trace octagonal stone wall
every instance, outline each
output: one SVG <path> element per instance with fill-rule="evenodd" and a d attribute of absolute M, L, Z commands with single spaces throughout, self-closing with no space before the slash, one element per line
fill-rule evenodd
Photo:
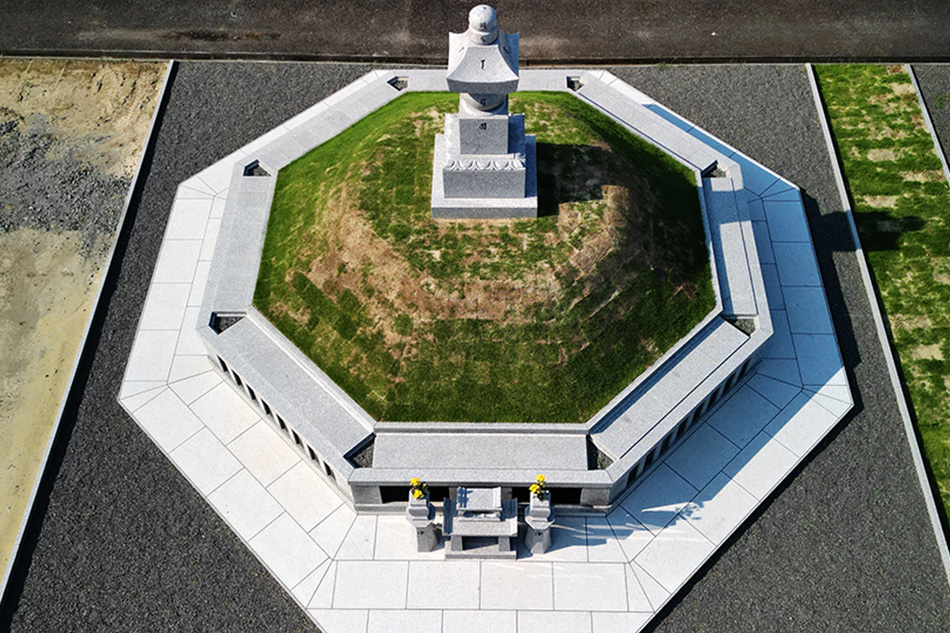
<path fill-rule="evenodd" d="M 772 328 L 740 165 L 721 152 L 715 138 L 703 142 L 641 103 L 643 95 L 607 74 L 560 70 L 525 70 L 520 84 L 523 90 L 557 90 L 570 92 L 692 168 L 696 173 L 717 297 L 716 309 L 585 424 L 377 423 L 251 306 L 277 170 L 401 94 L 401 90 L 446 91 L 445 74 L 440 70 L 375 71 L 272 132 L 272 142 L 234 164 L 224 216 L 198 321 L 198 332 L 215 366 L 308 458 L 315 470 L 335 484 L 362 511 L 398 511 L 410 477 L 421 477 L 435 489 L 461 485 L 502 486 L 507 495 L 519 495 L 537 473 L 544 472 L 563 511 L 573 507 L 606 510 L 729 389 L 736 385 L 758 358 Z"/>

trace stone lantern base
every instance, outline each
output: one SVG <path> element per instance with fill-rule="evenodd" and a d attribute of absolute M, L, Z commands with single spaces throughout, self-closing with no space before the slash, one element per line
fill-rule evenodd
<path fill-rule="evenodd" d="M 429 494 L 419 499 L 414 498 L 410 493 L 406 514 L 406 518 L 415 531 L 417 540 L 417 551 L 422 552 L 433 551 L 441 541 L 441 531 L 434 521 L 435 517 L 435 508 L 429 501 Z"/>
<path fill-rule="evenodd" d="M 532 496 L 529 506 L 525 513 L 525 521 L 527 525 L 527 530 L 525 536 L 525 547 L 533 554 L 539 554 L 547 552 L 551 545 L 551 527 L 554 521 L 554 517 L 549 496 L 542 500 Z"/>

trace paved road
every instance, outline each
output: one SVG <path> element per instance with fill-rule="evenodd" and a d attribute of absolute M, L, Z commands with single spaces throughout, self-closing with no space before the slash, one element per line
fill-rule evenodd
<path fill-rule="evenodd" d="M 366 67 L 304 64 L 189 63 L 179 67 L 140 198 L 134 205 L 134 223 L 120 243 L 121 270 L 106 281 L 107 312 L 95 328 L 94 352 L 64 427 L 69 433 L 53 461 L 59 464 L 42 524 L 32 533 L 30 565 L 16 578 L 20 594 L 16 608 L 1 613 L 0 630 L 10 623 L 13 631 L 178 630 L 313 631 L 310 622 L 114 401 L 126 360 L 177 183 L 362 73 Z M 850 379 L 859 386 L 856 410 L 666 612 L 654 627 L 657 632 L 826 630 L 924 633 L 945 630 L 950 618 L 950 589 L 942 570 L 864 294 L 805 76 L 800 66 L 620 68 L 615 72 L 805 187 L 808 211 Z"/>
<path fill-rule="evenodd" d="M 950 59 L 950 4 L 943 0 L 721 0 L 712 3 L 693 0 L 641 0 L 633 3 L 604 0 L 548 0 L 544 3 L 497 1 L 504 29 L 523 32 L 522 56 L 534 62 L 599 60 L 613 62 L 693 60 L 799 60 L 810 59 L 917 60 Z M 477 1 L 437 0 L 324 0 L 316 3 L 297 0 L 108 0 L 91 2 L 84 0 L 6 2 L 0 28 L 0 53 L 94 55 L 221 56 L 366 61 L 374 59 L 444 63 L 448 30 L 464 30 L 467 11 Z"/>

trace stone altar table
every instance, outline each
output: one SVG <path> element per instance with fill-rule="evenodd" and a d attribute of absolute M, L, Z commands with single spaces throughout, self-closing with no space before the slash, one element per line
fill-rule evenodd
<path fill-rule="evenodd" d="M 513 559 L 517 557 L 516 541 L 518 530 L 518 511 L 516 499 L 501 500 L 501 488 L 472 488 L 458 487 L 456 500 L 445 499 L 443 509 L 444 521 L 443 532 L 447 539 L 446 558 L 492 558 Z"/>

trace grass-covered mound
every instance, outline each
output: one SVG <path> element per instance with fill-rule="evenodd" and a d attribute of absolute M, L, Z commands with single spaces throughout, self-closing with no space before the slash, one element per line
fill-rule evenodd
<path fill-rule="evenodd" d="M 572 96 L 555 93 L 522 93 L 511 97 L 511 112 L 526 112 L 528 132 L 537 135 L 542 218 L 536 220 L 432 221 L 429 209 L 434 135 L 442 129 L 444 114 L 457 110 L 457 94 L 410 92 L 279 171 L 255 296 L 255 306 L 374 417 L 385 420 L 457 421 L 578 422 L 588 419 L 707 314 L 715 305 L 694 173 Z"/>

